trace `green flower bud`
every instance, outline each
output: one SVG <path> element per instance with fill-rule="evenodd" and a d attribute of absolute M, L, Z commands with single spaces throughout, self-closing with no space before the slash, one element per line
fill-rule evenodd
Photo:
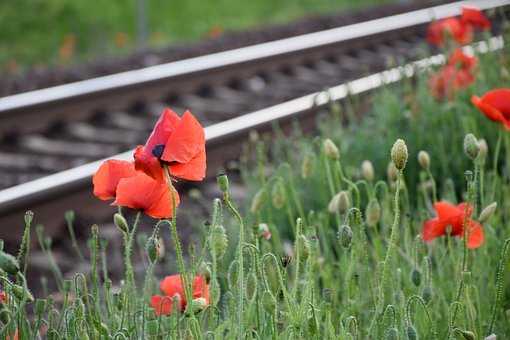
<path fill-rule="evenodd" d="M 463 330 L 461 331 L 460 332 L 464 338 L 464 339 L 469 340 L 475 340 L 476 338 L 476 337 L 474 333 L 470 331 Z"/>
<path fill-rule="evenodd" d="M 304 235 L 301 234 L 297 237 L 296 242 L 296 249 L 299 249 L 301 260 L 305 260 L 309 257 L 310 251 L 310 244 L 308 240 Z"/>
<path fill-rule="evenodd" d="M 430 157 L 428 153 L 426 151 L 422 150 L 418 152 L 418 161 L 420 165 L 424 170 L 428 170 L 430 167 Z"/>
<path fill-rule="evenodd" d="M 227 175 L 223 173 L 222 173 L 217 176 L 217 182 L 218 186 L 223 193 L 225 193 L 229 191 L 229 181 Z"/>
<path fill-rule="evenodd" d="M 421 275 L 420 271 L 419 271 L 415 268 L 414 268 L 411 273 L 411 280 L 416 287 L 420 286 L 421 282 Z"/>
<path fill-rule="evenodd" d="M 478 140 L 479 150 L 479 156 L 478 154 L 479 159 L 484 160 L 486 159 L 488 152 L 488 146 L 486 140 L 482 138 Z"/>
<path fill-rule="evenodd" d="M 340 155 L 339 151 L 337 147 L 332 140 L 328 138 L 323 141 L 323 150 L 326 156 L 331 159 L 334 160 L 338 160 L 340 159 Z"/>
<path fill-rule="evenodd" d="M 28 210 L 27 212 L 26 210 L 24 217 L 25 225 L 30 226 L 33 220 L 34 214 L 32 211 Z"/>
<path fill-rule="evenodd" d="M 398 330 L 396 328 L 392 327 L 393 328 L 389 328 L 386 332 L 385 337 L 386 340 L 398 340 L 399 338 Z"/>
<path fill-rule="evenodd" d="M 211 246 L 214 250 L 215 253 L 218 258 L 222 258 L 226 252 L 228 245 L 228 240 L 225 229 L 222 225 L 214 225 L 211 234 Z"/>
<path fill-rule="evenodd" d="M 342 247 L 346 248 L 346 249 L 350 247 L 352 242 L 353 232 L 352 234 L 352 229 L 347 225 L 343 225 L 338 233 L 338 238 Z"/>
<path fill-rule="evenodd" d="M 193 301 L 192 302 L 191 309 L 194 313 L 197 313 L 203 311 L 207 306 L 208 305 L 206 299 L 202 297 L 191 300 Z"/>
<path fill-rule="evenodd" d="M 260 189 L 255 195 L 253 198 L 251 205 L 250 210 L 253 214 L 258 213 L 261 208 L 264 202 L 265 198 L 266 192 L 264 189 Z"/>
<path fill-rule="evenodd" d="M 328 206 L 328 209 L 330 213 L 337 213 L 342 214 L 346 213 L 351 206 L 350 199 L 348 191 L 341 191 L 332 198 Z"/>
<path fill-rule="evenodd" d="M 497 202 L 492 202 L 492 203 L 485 207 L 480 214 L 479 219 L 478 217 L 479 222 L 483 224 L 484 223 L 489 220 L 489 218 L 493 215 L 497 208 Z"/>
<path fill-rule="evenodd" d="M 380 221 L 381 215 L 381 208 L 379 202 L 375 198 L 371 200 L 370 201 L 366 208 L 366 213 L 365 211 L 367 225 L 372 227 L 378 225 L 376 224 Z"/>
<path fill-rule="evenodd" d="M 418 340 L 418 336 L 416 328 L 412 325 L 409 325 L 407 328 L 407 334 L 408 340 Z"/>
<path fill-rule="evenodd" d="M 36 315 L 40 316 L 45 312 L 46 308 L 46 300 L 44 299 L 37 299 L 35 302 L 35 309 Z"/>
<path fill-rule="evenodd" d="M 114 223 L 117 228 L 123 233 L 127 233 L 129 230 L 127 222 L 125 218 L 119 213 L 115 213 L 114 216 Z"/>
<path fill-rule="evenodd" d="M 286 197 L 285 188 L 282 181 L 280 180 L 279 179 L 273 187 L 272 192 L 272 201 L 273 205 L 276 209 L 280 209 L 283 208 L 286 202 Z"/>
<path fill-rule="evenodd" d="M 34 300 L 34 298 L 32 294 L 29 290 L 24 288 L 23 286 L 17 285 L 12 285 L 12 292 L 15 297 L 19 300 L 21 301 L 25 300 L 31 302 L 35 301 Z"/>
<path fill-rule="evenodd" d="M 20 268 L 17 259 L 13 256 L 9 254 L 2 251 L 0 251 L 0 269 L 1 269 L 9 274 L 14 275 L 19 272 Z"/>
<path fill-rule="evenodd" d="M 146 251 L 149 259 L 151 263 L 155 263 L 159 258 L 160 257 L 159 248 L 159 243 L 156 237 L 151 237 L 147 240 L 146 247 Z"/>
<path fill-rule="evenodd" d="M 362 162 L 361 168 L 361 172 L 363 177 L 366 181 L 371 182 L 374 180 L 374 168 L 372 162 L 368 160 L 366 160 Z"/>
<path fill-rule="evenodd" d="M 206 262 L 202 262 L 199 267 L 198 272 L 198 274 L 205 278 L 206 282 L 209 283 L 211 279 L 211 269 L 210 264 Z"/>
<path fill-rule="evenodd" d="M 314 160 L 315 156 L 311 153 L 309 152 L 305 154 L 301 167 L 301 175 L 303 179 L 306 179 L 312 175 L 314 164 Z"/>
<path fill-rule="evenodd" d="M 432 298 L 433 293 L 432 292 L 432 288 L 429 286 L 425 286 L 422 292 L 422 297 L 425 302 L 428 303 Z"/>
<path fill-rule="evenodd" d="M 398 170 L 403 170 L 405 167 L 407 162 L 408 156 L 408 152 L 407 147 L 405 143 L 402 139 L 397 139 L 397 140 L 394 144 L 391 150 L 391 158 L 395 166 Z"/>
<path fill-rule="evenodd" d="M 465 136 L 464 141 L 464 151 L 465 153 L 470 159 L 475 160 L 477 157 L 479 153 L 480 149 L 478 142 L 476 138 L 473 134 L 470 133 Z"/>

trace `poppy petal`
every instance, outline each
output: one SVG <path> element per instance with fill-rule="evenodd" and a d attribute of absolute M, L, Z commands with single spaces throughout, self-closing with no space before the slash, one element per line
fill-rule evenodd
<path fill-rule="evenodd" d="M 136 176 L 122 179 L 117 186 L 117 196 L 114 205 L 126 206 L 135 209 L 143 210 L 148 215 L 154 218 L 167 218 L 172 216 L 172 195 L 167 184 L 156 180 L 142 172 L 138 172 Z M 177 193 L 174 189 L 174 196 L 176 200 L 175 205 L 179 205 L 179 198 Z"/>
<path fill-rule="evenodd" d="M 489 19 L 485 16 L 481 10 L 475 7 L 471 6 L 463 6 L 462 9 L 461 20 L 465 23 L 476 27 L 485 30 L 491 28 L 491 23 Z"/>
<path fill-rule="evenodd" d="M 472 96 L 471 101 L 487 118 L 493 121 L 502 123 L 507 129 L 510 127 L 510 121 L 508 121 L 502 113 L 496 108 L 486 103 L 480 98 L 476 96 Z"/>
<path fill-rule="evenodd" d="M 168 162 L 173 162 L 184 163 L 188 162 L 192 159 L 204 148 L 205 142 L 205 136 L 203 128 L 193 115 L 187 110 L 182 117 L 180 123 L 176 126 L 175 130 L 167 141 L 161 159 Z"/>
<path fill-rule="evenodd" d="M 172 296 L 176 294 L 178 294 L 184 296 L 184 290 L 182 285 L 181 278 L 180 274 L 176 274 L 174 275 L 170 275 L 165 277 L 160 283 L 160 289 L 165 295 Z"/>
<path fill-rule="evenodd" d="M 135 150 L 134 155 L 134 159 L 135 169 L 141 171 L 145 172 L 145 173 L 153 178 L 158 181 L 164 182 L 165 181 L 163 169 L 158 158 L 147 152 L 144 146 L 138 146 Z"/>
<path fill-rule="evenodd" d="M 136 173 L 133 163 L 127 161 L 117 160 L 106 160 L 100 167 L 94 175 L 92 180 L 94 188 L 93 192 L 95 196 L 102 200 L 115 199 L 118 184 L 121 179 L 134 176 Z"/>
<path fill-rule="evenodd" d="M 510 118 L 510 88 L 499 88 L 501 89 L 496 89 L 489 91 L 483 95 L 481 99 L 483 103 L 484 103 L 493 107 L 499 111 L 508 119 Z"/>
<path fill-rule="evenodd" d="M 448 202 L 444 201 L 439 201 L 434 204 L 434 208 L 436 211 L 439 220 L 447 224 L 449 224 L 458 219 L 461 214 L 462 214 L 462 210 L 457 207 L 459 206 L 456 206 Z"/>
<path fill-rule="evenodd" d="M 167 108 L 161 113 L 160 117 L 156 123 L 152 132 L 146 142 L 144 152 L 149 154 L 146 156 L 152 155 L 153 148 L 157 145 L 165 145 L 167 141 L 170 136 L 174 131 L 179 124 L 181 119 L 175 112 L 168 108 Z"/>
<path fill-rule="evenodd" d="M 164 315 L 168 315 L 172 312 L 173 302 L 171 297 L 169 296 L 168 296 L 155 295 L 151 297 L 151 306 L 154 310 L 154 311 L 157 316 Z"/>
<path fill-rule="evenodd" d="M 436 238 L 445 234 L 445 229 L 446 225 L 440 222 L 441 221 L 437 218 L 433 218 L 428 220 L 424 222 L 422 233 L 422 237 L 424 241 L 429 242 Z"/>
<path fill-rule="evenodd" d="M 206 279 L 202 276 L 196 276 L 193 283 L 193 298 L 204 298 L 206 302 L 206 304 L 210 304 L 210 299 L 209 286 L 206 281 Z"/>
<path fill-rule="evenodd" d="M 203 180 L 205 176 L 206 172 L 206 153 L 204 148 L 196 156 L 186 163 L 174 163 L 169 166 L 170 174 L 175 177 L 181 178 L 186 180 L 197 181 Z"/>
<path fill-rule="evenodd" d="M 467 243 L 467 247 L 471 249 L 474 249 L 479 247 L 483 244 L 484 240 L 484 232 L 483 227 L 477 222 L 469 219 L 468 224 L 468 229 L 467 236 L 468 238 Z"/>

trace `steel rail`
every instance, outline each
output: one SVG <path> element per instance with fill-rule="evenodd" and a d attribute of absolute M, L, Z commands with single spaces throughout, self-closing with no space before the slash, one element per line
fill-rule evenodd
<path fill-rule="evenodd" d="M 439 65 L 445 62 L 445 55 L 439 54 L 401 66 L 377 73 L 330 88 L 327 92 L 317 92 L 292 100 L 215 124 L 205 128 L 205 132 L 207 145 L 220 143 L 224 140 L 237 136 L 248 131 L 275 121 L 291 118 L 300 113 L 311 109 L 315 106 L 325 105 L 328 101 L 344 99 L 348 96 L 361 94 L 415 75 L 416 73 L 434 65 Z M 67 170 L 9 188 L 0 191 L 0 215 L 12 209 L 26 206 L 50 196 L 61 193 L 70 192 L 91 183 L 91 177 L 106 158 Z M 480 53 L 501 49 L 504 45 L 503 37 L 499 36 L 463 48 L 470 54 L 475 50 Z M 132 150 L 108 158 L 113 158 L 127 160 L 132 160 Z"/>
<path fill-rule="evenodd" d="M 0 98 L 0 118 L 15 111 L 44 106 L 66 100 L 73 99 L 100 93 L 129 88 L 184 75 L 188 75 L 283 55 L 325 46 L 368 36 L 392 31 L 427 23 L 433 20 L 453 16 L 460 14 L 462 6 L 473 5 L 483 10 L 499 7 L 510 4 L 510 0 L 470 0 L 435 6 L 427 8 L 344 26 L 322 31 L 217 53 L 149 67 L 43 89 L 22 93 Z"/>

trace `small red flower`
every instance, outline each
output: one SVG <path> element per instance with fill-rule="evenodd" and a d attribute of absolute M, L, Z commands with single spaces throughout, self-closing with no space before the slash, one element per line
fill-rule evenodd
<path fill-rule="evenodd" d="M 434 203 L 434 208 L 436 211 L 437 217 L 425 221 L 423 227 L 422 236 L 424 241 L 429 242 L 436 238 L 447 234 L 448 227 L 450 227 L 450 233 L 452 236 L 463 237 L 464 233 L 464 222 L 468 228 L 467 233 L 467 244 L 468 248 L 472 249 L 480 247 L 484 241 L 484 232 L 481 224 L 471 219 L 471 217 L 473 210 L 472 206 L 462 203 L 458 205 L 454 205 L 444 201 Z"/>
<path fill-rule="evenodd" d="M 484 30 L 487 30 L 491 28 L 491 23 L 487 17 L 483 13 L 480 9 L 472 6 L 463 6 L 462 8 L 461 21 L 465 24 Z"/>
<path fill-rule="evenodd" d="M 136 173 L 133 163 L 131 162 L 119 160 L 106 160 L 100 167 L 93 177 L 94 193 L 95 196 L 102 200 L 107 200 L 114 199 L 116 195 L 117 185 L 121 179 L 134 176 Z"/>
<path fill-rule="evenodd" d="M 510 88 L 499 88 L 501 89 L 496 89 L 486 92 L 481 98 L 477 96 L 472 96 L 471 100 L 474 105 L 492 121 L 500 122 L 504 126 L 506 130 L 510 130 Z"/>
<path fill-rule="evenodd" d="M 8 302 L 8 298 L 6 293 L 4 291 L 0 291 L 0 304 L 4 304 Z"/>
<path fill-rule="evenodd" d="M 154 128 L 145 145 L 137 147 L 134 154 L 135 162 L 135 166 L 137 170 L 142 170 L 155 179 L 160 180 L 164 177 L 163 169 L 161 165 L 163 162 L 167 164 L 172 177 L 195 181 L 202 180 L 205 176 L 206 167 L 205 136 L 203 128 L 193 115 L 188 110 L 180 118 L 176 113 L 169 109 L 165 109 L 161 115 Z"/>
<path fill-rule="evenodd" d="M 458 18 L 447 18 L 440 20 L 436 21 L 430 24 L 427 31 L 427 41 L 431 44 L 440 47 L 444 45 L 446 39 L 450 38 L 459 44 L 466 44 L 472 41 L 472 30 L 471 26 L 464 23 Z"/>
<path fill-rule="evenodd" d="M 164 294 L 163 296 L 157 295 L 152 296 L 151 303 L 152 308 L 154 308 L 156 315 L 167 315 L 172 312 L 173 304 L 173 299 L 177 298 L 180 303 L 180 310 L 184 311 L 186 307 L 187 303 L 183 286 L 180 274 L 166 276 L 160 283 L 160 289 Z M 192 299 L 201 298 L 205 299 L 207 305 L 210 303 L 209 286 L 203 276 L 195 276 L 193 283 Z"/>

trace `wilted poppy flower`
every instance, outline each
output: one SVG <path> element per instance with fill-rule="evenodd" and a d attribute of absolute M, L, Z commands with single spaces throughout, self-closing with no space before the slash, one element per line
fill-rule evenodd
<path fill-rule="evenodd" d="M 429 242 L 438 237 L 446 235 L 449 228 L 451 236 L 463 237 L 464 233 L 464 222 L 467 228 L 467 246 L 471 249 L 477 248 L 482 245 L 484 238 L 484 232 L 481 224 L 471 219 L 471 217 L 473 210 L 472 206 L 462 203 L 458 205 L 454 205 L 444 201 L 441 201 L 434 204 L 437 216 L 424 222 L 422 236 L 424 241 Z"/>
<path fill-rule="evenodd" d="M 460 44 L 466 44 L 472 41 L 472 29 L 470 25 L 463 23 L 460 19 L 456 18 L 447 18 L 445 19 L 439 20 L 431 23 L 428 28 L 427 33 L 427 40 L 429 43 L 440 47 L 444 45 L 445 41 L 449 38 Z"/>
<path fill-rule="evenodd" d="M 471 100 L 474 105 L 483 113 L 490 119 L 494 121 L 499 122 L 506 128 L 504 129 L 510 130 L 510 88 L 499 88 L 501 89 L 496 89 L 486 92 L 481 98 L 477 96 L 472 96 Z"/>
<path fill-rule="evenodd" d="M 136 171 L 132 162 L 120 160 L 115 160 L 108 160 L 103 163 L 93 177 L 94 195 L 102 200 L 107 200 L 114 199 L 116 196 L 117 185 L 121 179 L 136 175 Z"/>
<path fill-rule="evenodd" d="M 183 286 L 180 274 L 166 276 L 160 283 L 160 289 L 165 295 L 154 295 L 151 299 L 151 306 L 154 308 L 156 315 L 167 315 L 172 312 L 173 304 L 173 299 L 176 298 L 179 302 L 180 310 L 184 311 L 186 307 L 187 303 Z M 210 302 L 209 291 L 209 286 L 203 276 L 196 276 L 194 279 L 192 289 L 192 299 L 203 298 L 208 306 Z"/>
<path fill-rule="evenodd" d="M 170 176 L 187 180 L 202 180 L 205 176 L 206 165 L 205 142 L 205 136 L 203 128 L 191 113 L 192 112 L 186 111 L 181 118 L 176 113 L 169 109 L 165 109 L 161 115 L 154 128 L 145 145 L 137 147 L 134 154 L 136 169 L 144 171 L 150 176 L 158 180 L 164 179 L 164 174 L 162 164 L 168 165 Z"/>
<path fill-rule="evenodd" d="M 472 6 L 463 6 L 462 8 L 461 21 L 465 24 L 484 30 L 490 29 L 491 23 L 487 17 L 483 13 L 480 9 Z"/>

